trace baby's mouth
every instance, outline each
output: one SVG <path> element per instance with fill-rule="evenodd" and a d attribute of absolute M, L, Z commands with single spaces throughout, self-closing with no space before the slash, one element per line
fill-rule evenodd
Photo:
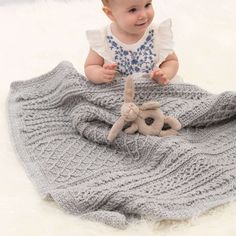
<path fill-rule="evenodd" d="M 142 23 L 136 24 L 136 26 L 142 26 L 146 25 L 147 22 Z"/>

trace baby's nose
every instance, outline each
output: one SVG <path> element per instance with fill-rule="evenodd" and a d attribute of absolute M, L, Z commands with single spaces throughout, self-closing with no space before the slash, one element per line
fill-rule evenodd
<path fill-rule="evenodd" d="M 145 11 L 140 11 L 139 16 L 138 18 L 141 19 L 145 19 L 146 18 L 146 14 Z"/>

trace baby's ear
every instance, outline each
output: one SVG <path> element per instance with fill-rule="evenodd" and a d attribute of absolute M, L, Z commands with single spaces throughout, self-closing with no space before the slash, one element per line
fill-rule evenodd
<path fill-rule="evenodd" d="M 111 21 L 114 21 L 114 15 L 113 17 L 112 11 L 109 7 L 105 6 L 102 8 L 102 9 L 107 16 Z"/>

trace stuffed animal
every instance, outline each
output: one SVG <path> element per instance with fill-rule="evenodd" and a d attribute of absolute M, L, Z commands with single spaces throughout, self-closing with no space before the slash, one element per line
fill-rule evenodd
<path fill-rule="evenodd" d="M 126 133 L 132 134 L 138 131 L 140 133 L 144 135 L 157 135 L 162 137 L 165 136 L 176 135 L 177 131 L 181 129 L 181 124 L 176 118 L 164 115 L 160 108 L 160 104 L 155 101 L 150 101 L 146 102 L 139 106 L 133 103 L 134 97 L 134 84 L 133 80 L 131 76 L 126 78 L 125 84 L 124 97 L 124 102 L 121 107 L 121 116 L 115 123 L 112 127 L 108 134 L 107 140 L 111 142 L 114 140 L 127 123 L 131 123 L 131 125 L 127 128 L 125 130 Z M 166 130 L 162 130 L 165 124 L 171 127 Z"/>

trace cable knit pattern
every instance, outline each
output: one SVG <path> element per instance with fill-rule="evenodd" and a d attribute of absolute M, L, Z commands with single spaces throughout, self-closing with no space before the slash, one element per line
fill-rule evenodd
<path fill-rule="evenodd" d="M 170 219 L 186 219 L 200 214 L 213 207 L 235 199 L 236 193 L 236 92 L 227 92 L 217 95 L 211 94 L 194 85 L 184 84 L 176 84 L 161 86 L 147 79 L 135 79 L 135 102 L 139 104 L 149 100 L 157 100 L 161 105 L 162 109 L 166 115 L 175 116 L 181 123 L 183 128 L 177 136 L 167 137 L 145 136 L 139 134 L 129 135 L 123 132 L 112 143 L 108 143 L 106 139 L 109 129 L 119 116 L 119 108 L 123 101 L 124 81 L 120 78 L 116 78 L 110 85 L 94 85 L 77 72 L 69 62 L 62 62 L 52 71 L 42 76 L 31 80 L 12 83 L 8 105 L 11 131 L 16 150 L 27 172 L 44 198 L 53 200 L 67 212 L 109 224 L 115 227 L 124 228 L 133 217 L 146 217 L 157 220 Z"/>

